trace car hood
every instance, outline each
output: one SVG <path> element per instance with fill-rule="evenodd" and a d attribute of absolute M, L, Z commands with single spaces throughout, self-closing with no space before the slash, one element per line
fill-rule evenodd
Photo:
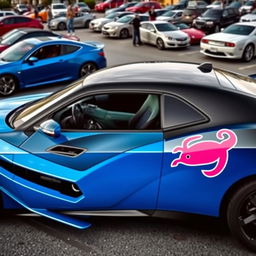
<path fill-rule="evenodd" d="M 97 18 L 99 19 L 95 19 L 91 21 L 95 24 L 96 23 L 105 24 L 111 21 L 112 21 L 112 19 L 104 18 Z"/>
<path fill-rule="evenodd" d="M 108 25 L 106 26 L 111 27 L 120 27 L 124 25 L 125 24 L 127 23 L 112 22 L 106 24 Z"/>
<path fill-rule="evenodd" d="M 189 29 L 182 29 L 182 31 L 192 36 L 204 36 L 205 34 L 203 31 L 192 28 L 187 28 Z"/>
<path fill-rule="evenodd" d="M 248 36 L 241 35 L 231 34 L 224 33 L 222 32 L 218 33 L 216 33 L 209 35 L 206 37 L 204 37 L 210 40 L 223 41 L 224 41 L 227 42 L 225 41 L 232 42 L 237 42 L 243 39 Z"/>
<path fill-rule="evenodd" d="M 187 37 L 186 38 L 189 36 L 187 34 L 183 32 L 178 30 L 179 31 L 176 31 L 162 32 L 160 33 L 166 36 L 169 36 L 176 39 L 181 38 Z"/>
<path fill-rule="evenodd" d="M 241 16 L 241 19 L 253 20 L 256 21 L 256 14 L 248 14 Z"/>
<path fill-rule="evenodd" d="M 204 21 L 217 21 L 220 19 L 216 17 L 200 17 L 202 16 L 199 17 L 195 20 L 201 21 L 199 20 Z"/>
<path fill-rule="evenodd" d="M 45 97 L 51 93 L 40 93 L 42 94 L 37 94 L 22 96 L 9 98 L 7 99 L 1 99 L 0 102 L 0 132 L 8 132 L 13 130 L 7 125 L 6 120 L 7 115 L 12 111 L 20 106 L 21 106 L 29 102 Z"/>
<path fill-rule="evenodd" d="M 168 16 L 160 16 L 156 18 L 158 19 L 156 20 L 165 21 L 171 20 L 174 18 L 172 16 L 168 17 L 170 16 L 166 17 Z"/>

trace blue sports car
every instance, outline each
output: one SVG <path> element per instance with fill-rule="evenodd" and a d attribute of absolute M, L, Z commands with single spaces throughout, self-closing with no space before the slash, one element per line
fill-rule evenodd
<path fill-rule="evenodd" d="M 249 248 L 256 250 L 256 164 L 255 160 L 256 144 L 256 83 L 254 79 L 212 67 L 210 63 L 196 64 L 166 62 L 158 63 L 139 63 L 120 66 L 102 70 L 74 83 L 62 90 L 46 96 L 41 94 L 0 100 L 0 194 L 3 209 L 18 209 L 22 208 L 57 221 L 79 228 L 87 228 L 91 224 L 84 219 L 79 219 L 69 216 L 75 211 L 81 215 L 110 214 L 149 216 L 160 216 L 172 211 L 199 214 L 225 218 L 232 233 Z"/>
<path fill-rule="evenodd" d="M 104 56 L 104 46 L 102 43 L 94 42 L 88 42 L 84 43 L 50 37 L 40 37 L 38 38 L 32 38 L 24 40 L 12 46 L 0 54 L 0 95 L 5 96 L 13 94 L 17 89 L 69 81 L 75 80 L 79 78 L 87 75 L 99 69 L 106 67 L 106 60 Z"/>

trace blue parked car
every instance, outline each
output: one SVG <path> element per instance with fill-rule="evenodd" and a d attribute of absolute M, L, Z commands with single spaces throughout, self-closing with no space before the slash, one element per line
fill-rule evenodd
<path fill-rule="evenodd" d="M 256 164 L 255 160 L 256 136 L 256 80 L 223 70 L 217 69 L 206 63 L 201 65 L 184 63 L 155 62 L 130 64 L 103 70 L 75 82 L 68 87 L 45 97 L 41 94 L 0 100 L 0 193 L 3 209 L 23 209 L 78 228 L 86 228 L 90 226 L 88 219 L 78 219 L 68 215 L 77 212 L 81 215 L 97 215 L 111 214 L 147 216 L 160 216 L 172 211 L 206 215 L 226 218 L 231 232 L 248 247 L 256 250 Z"/>
<path fill-rule="evenodd" d="M 94 42 L 89 42 L 83 43 L 69 40 L 50 37 L 39 37 L 24 40 L 12 46 L 0 54 L 0 95 L 5 96 L 13 94 L 17 89 L 56 83 L 75 80 L 79 78 L 87 75 L 99 69 L 106 67 L 106 60 L 104 56 L 104 46 L 102 43 Z"/>

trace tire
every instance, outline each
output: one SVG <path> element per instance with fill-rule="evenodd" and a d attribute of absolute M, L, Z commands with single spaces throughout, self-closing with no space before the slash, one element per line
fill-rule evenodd
<path fill-rule="evenodd" d="M 164 50 L 165 48 L 164 41 L 160 38 L 158 38 L 156 42 L 156 45 L 159 50 Z"/>
<path fill-rule="evenodd" d="M 65 30 L 66 28 L 66 24 L 63 22 L 62 22 L 58 24 L 58 30 Z"/>
<path fill-rule="evenodd" d="M 127 39 L 129 36 L 129 31 L 126 29 L 122 29 L 120 32 L 119 37 L 122 39 Z"/>
<path fill-rule="evenodd" d="M 250 44 L 246 46 L 244 50 L 242 58 L 244 60 L 242 61 L 249 62 L 253 59 L 254 55 L 254 46 L 251 44 Z"/>
<path fill-rule="evenodd" d="M 247 247 L 255 251 L 256 251 L 256 180 L 247 183 L 238 189 L 231 199 L 227 209 L 227 220 L 229 228 L 232 234 L 243 244 Z"/>
<path fill-rule="evenodd" d="M 90 20 L 87 20 L 84 25 L 85 28 L 89 28 L 89 26 Z"/>
<path fill-rule="evenodd" d="M 88 76 L 90 74 L 98 70 L 98 68 L 96 64 L 92 62 L 88 62 L 86 63 L 85 63 L 81 66 L 79 76 L 82 77 Z"/>
<path fill-rule="evenodd" d="M 18 87 L 18 83 L 16 78 L 14 76 L 6 74 L 7 75 L 1 75 L 0 78 L 0 95 L 3 96 L 7 96 L 11 95 L 16 91 Z"/>
<path fill-rule="evenodd" d="M 218 25 L 216 25 L 214 29 L 214 33 L 216 33 L 220 32 L 220 26 Z"/>

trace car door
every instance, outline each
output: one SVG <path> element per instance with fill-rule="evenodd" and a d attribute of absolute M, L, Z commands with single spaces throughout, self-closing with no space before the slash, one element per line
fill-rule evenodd
<path fill-rule="evenodd" d="M 202 165 L 190 165 L 183 162 L 181 158 L 186 158 L 185 154 L 186 150 L 186 146 L 191 140 L 191 146 L 193 140 L 200 139 L 199 134 L 197 133 L 190 134 L 185 132 L 190 127 L 197 126 L 208 121 L 207 117 L 192 105 L 184 99 L 171 95 L 164 95 L 163 109 L 164 149 L 163 168 L 160 189 L 158 204 L 158 210 L 170 210 L 188 212 L 192 212 L 196 209 L 200 209 L 200 205 L 206 205 L 209 198 L 202 196 L 210 180 L 201 173 Z M 211 134 L 206 131 L 205 135 Z M 182 149 L 184 153 L 182 157 Z M 202 190 L 200 195 L 200 189 Z M 211 136 L 216 136 L 212 134 Z"/>
<path fill-rule="evenodd" d="M 140 28 L 140 34 L 142 42 L 150 43 L 150 37 L 149 24 L 147 23 L 143 23 Z"/>
<path fill-rule="evenodd" d="M 77 15 L 78 16 L 74 17 L 74 26 L 75 28 L 84 27 L 84 14 L 82 13 L 77 13 Z"/>
<path fill-rule="evenodd" d="M 81 47 L 63 44 L 51 44 L 44 46 L 40 47 L 34 52 L 22 63 L 21 72 L 21 78 L 26 86 L 28 87 L 64 81 L 74 79 L 74 70 L 72 62 L 70 62 L 72 53 L 76 51 Z M 29 57 L 34 57 L 38 58 L 38 61 L 32 62 L 28 61 Z"/>
<path fill-rule="evenodd" d="M 157 28 L 153 27 L 155 26 L 149 23 L 147 29 L 148 27 L 149 35 L 149 41 L 150 43 L 155 45 L 156 43 L 157 36 L 156 29 Z"/>
<path fill-rule="evenodd" d="M 67 104 L 55 111 L 48 117 L 61 124 L 61 134 L 56 137 L 50 135 L 43 129 L 35 131 L 20 147 L 29 154 L 17 154 L 14 158 L 14 165 L 26 166 L 28 173 L 31 169 L 47 176 L 45 180 L 51 181 L 49 176 L 75 183 L 80 192 L 77 196 L 68 194 L 61 190 L 64 195 L 55 193 L 55 197 L 65 198 L 61 205 L 51 204 L 51 200 L 40 200 L 47 195 L 41 195 L 34 199 L 35 192 L 23 194 L 22 191 L 16 192 L 22 200 L 29 201 L 31 207 L 65 209 L 68 201 L 77 201 L 70 206 L 71 210 L 78 207 L 84 209 L 156 209 L 161 170 L 163 146 L 163 133 L 160 127 L 160 104 L 158 95 L 143 93 L 139 94 L 131 93 L 99 93 L 84 97 Z M 44 194 L 49 194 L 52 188 L 46 186 Z M 81 123 L 81 110 L 84 115 Z"/>

